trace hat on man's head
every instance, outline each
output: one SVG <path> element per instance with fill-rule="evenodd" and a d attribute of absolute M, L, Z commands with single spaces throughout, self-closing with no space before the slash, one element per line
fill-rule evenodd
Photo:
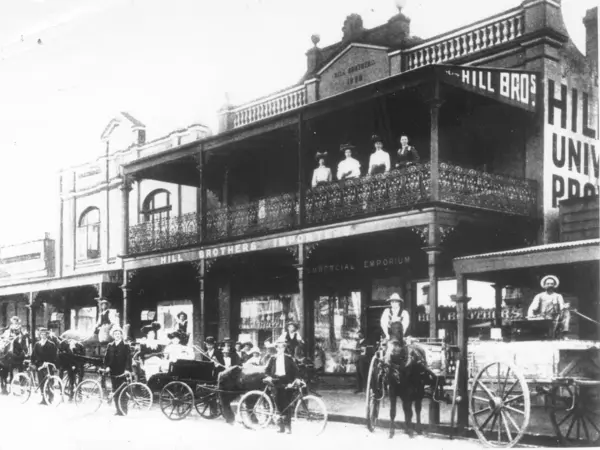
<path fill-rule="evenodd" d="M 315 160 L 318 161 L 322 158 L 325 159 L 327 159 L 328 153 L 326 152 L 317 152 L 315 155 Z"/>
<path fill-rule="evenodd" d="M 215 342 L 216 342 L 214 337 L 210 336 L 208 336 L 207 338 L 206 336 L 205 343 L 208 344 L 213 344 L 214 346 Z"/>
<path fill-rule="evenodd" d="M 396 301 L 400 302 L 404 302 L 404 301 L 397 293 L 393 293 L 387 300 L 387 302 L 392 302 Z"/>
<path fill-rule="evenodd" d="M 14 321 L 15 321 L 15 320 L 20 323 L 21 321 L 21 320 L 18 316 L 14 316 L 9 320 Z"/>
<path fill-rule="evenodd" d="M 559 281 L 557 277 L 553 275 L 548 275 L 544 277 L 541 280 L 540 284 L 542 288 L 545 288 L 548 281 L 552 281 L 554 282 L 554 286 L 556 289 L 559 285 Z"/>
<path fill-rule="evenodd" d="M 38 333 L 44 333 L 48 334 L 49 332 L 49 330 L 47 328 L 43 327 L 39 328 L 38 329 Z"/>
<path fill-rule="evenodd" d="M 226 344 L 233 345 L 233 340 L 229 338 L 225 338 L 223 341 L 223 344 Z"/>
<path fill-rule="evenodd" d="M 182 311 L 177 314 L 178 319 L 179 318 L 183 318 L 183 320 L 187 320 L 187 314 L 184 312 Z"/>
<path fill-rule="evenodd" d="M 101 296 L 103 297 L 98 297 L 94 299 L 98 302 L 99 306 L 100 305 L 104 303 L 108 304 L 110 306 L 111 304 L 109 300 L 105 297 Z"/>
<path fill-rule="evenodd" d="M 353 144 L 349 143 L 345 143 L 341 145 L 340 146 L 340 150 L 341 152 L 345 152 L 347 150 L 351 150 L 352 152 L 355 148 L 355 146 Z"/>
<path fill-rule="evenodd" d="M 294 321 L 289 321 L 288 323 L 287 321 L 286 328 L 290 326 L 293 326 L 297 332 L 298 328 L 299 330 L 299 325 Z"/>
<path fill-rule="evenodd" d="M 110 331 L 111 336 L 114 336 L 114 333 L 117 332 L 121 332 L 123 335 L 123 330 L 120 326 L 116 325 L 115 326 L 114 325 Z"/>
<path fill-rule="evenodd" d="M 371 140 L 373 144 L 377 142 L 379 142 L 383 143 L 383 141 L 380 137 L 379 135 L 375 134 L 371 136 Z"/>

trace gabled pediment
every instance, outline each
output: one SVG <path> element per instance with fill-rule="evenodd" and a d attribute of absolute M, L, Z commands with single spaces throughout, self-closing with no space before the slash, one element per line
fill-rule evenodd
<path fill-rule="evenodd" d="M 325 98 L 390 76 L 390 69 L 388 47 L 357 43 L 351 43 L 334 57 L 317 72 L 320 79 L 319 86 L 319 98 Z"/>
<path fill-rule="evenodd" d="M 129 128 L 128 131 L 138 129 L 145 129 L 145 125 L 127 112 L 121 112 L 112 119 L 107 125 L 102 133 L 101 138 L 102 141 L 107 141 L 119 126 L 124 126 Z"/>

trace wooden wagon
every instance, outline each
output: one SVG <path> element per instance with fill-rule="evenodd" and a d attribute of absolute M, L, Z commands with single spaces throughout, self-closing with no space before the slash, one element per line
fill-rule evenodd
<path fill-rule="evenodd" d="M 600 342 L 575 340 L 571 341 L 547 341 L 502 342 L 492 341 L 469 341 L 468 369 L 469 403 L 470 424 L 482 443 L 494 447 L 512 447 L 520 441 L 528 429 L 532 416 L 532 408 L 548 415 L 551 426 L 560 444 L 564 446 L 596 446 L 600 444 Z M 454 427 L 458 402 L 463 401 L 457 393 L 458 383 L 458 348 L 434 339 L 419 340 L 419 345 L 426 350 L 428 363 L 437 378 L 430 396 L 433 401 L 445 401 L 452 405 L 450 426 Z M 379 352 L 372 359 L 367 382 L 366 413 L 368 429 L 373 431 L 377 424 L 381 400 L 385 397 L 385 387 L 380 375 L 383 362 Z"/>

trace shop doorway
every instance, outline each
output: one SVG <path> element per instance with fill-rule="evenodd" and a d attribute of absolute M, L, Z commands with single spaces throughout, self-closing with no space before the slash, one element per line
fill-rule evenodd
<path fill-rule="evenodd" d="M 187 331 L 189 334 L 189 345 L 192 345 L 194 337 L 193 322 L 192 318 L 193 314 L 193 305 L 191 300 L 175 300 L 171 301 L 165 301 L 157 303 L 157 315 L 156 320 L 161 326 L 161 327 L 157 334 L 157 338 L 161 340 L 168 340 L 167 335 L 177 328 L 175 319 L 179 313 L 183 312 L 187 317 Z"/>

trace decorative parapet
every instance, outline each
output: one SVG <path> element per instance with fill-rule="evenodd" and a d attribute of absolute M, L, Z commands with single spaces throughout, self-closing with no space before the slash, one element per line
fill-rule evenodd
<path fill-rule="evenodd" d="M 301 85 L 296 87 L 263 99 L 257 100 L 248 104 L 235 108 L 232 112 L 234 116 L 233 123 L 234 129 L 293 110 L 303 106 L 307 104 L 307 95 L 305 85 Z"/>
<path fill-rule="evenodd" d="M 405 71 L 416 69 L 431 64 L 440 64 L 472 55 L 485 50 L 496 47 L 516 39 L 524 34 L 524 11 L 518 7 L 498 17 L 493 17 L 486 21 L 475 24 L 438 37 L 405 51 L 403 67 Z"/>

